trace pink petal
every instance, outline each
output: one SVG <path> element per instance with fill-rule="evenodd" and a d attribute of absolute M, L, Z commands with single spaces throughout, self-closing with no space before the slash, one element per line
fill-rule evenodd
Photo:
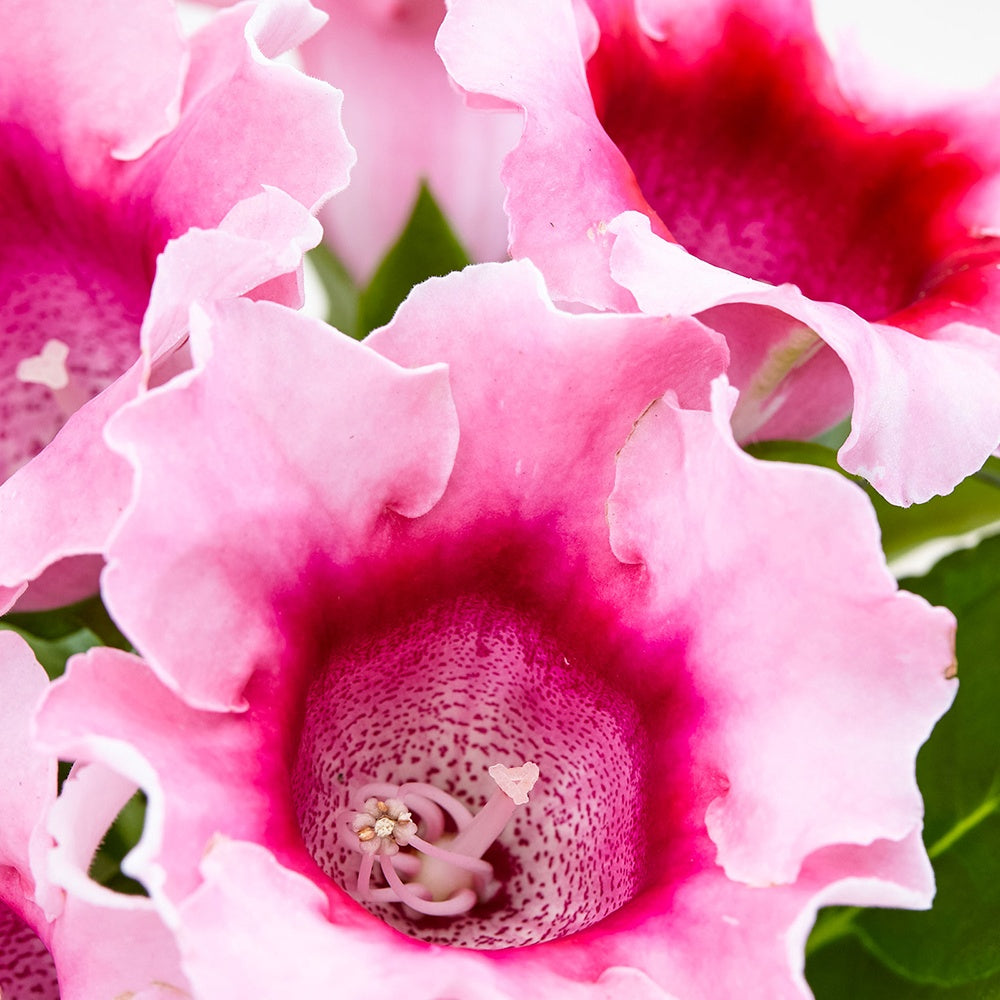
<path fill-rule="evenodd" d="M 837 456 L 844 468 L 867 478 L 890 502 L 906 505 L 949 491 L 966 476 L 977 470 L 1000 438 L 1000 341 L 983 329 L 962 323 L 939 326 L 921 338 L 890 325 L 869 323 L 850 310 L 833 303 L 812 302 L 790 284 L 774 288 L 710 266 L 652 234 L 645 219 L 631 212 L 609 227 L 618 236 L 611 257 L 612 274 L 633 292 L 643 312 L 666 315 L 685 308 L 697 311 L 702 320 L 725 334 L 734 355 L 730 375 L 742 392 L 733 424 L 740 440 L 813 436 L 848 412 L 853 385 L 852 433 Z M 677 285 L 662 280 L 668 270 L 681 279 Z M 850 382 L 831 356 L 831 348 L 843 364 Z"/>
<path fill-rule="evenodd" d="M 234 203 L 259 192 L 261 184 L 276 186 L 310 209 L 316 209 L 333 194 L 346 186 L 355 157 L 340 124 L 341 92 L 272 60 L 317 30 L 323 18 L 306 0 L 273 0 L 255 8 L 241 5 L 218 13 L 191 41 L 191 67 L 186 82 L 180 117 L 186 127 L 175 130 L 125 174 L 131 189 L 147 193 L 154 213 L 170 221 L 170 235 L 178 235 L 191 226 L 215 226 Z"/>
<path fill-rule="evenodd" d="M 698 322 L 685 318 L 666 322 L 633 316 L 573 315 L 555 309 L 537 270 L 528 262 L 465 269 L 461 278 L 432 279 L 415 289 L 392 323 L 369 337 L 365 343 L 402 365 L 415 366 L 448 357 L 455 401 L 463 431 L 447 494 L 421 524 L 434 531 L 455 531 L 492 517 L 517 516 L 527 521 L 554 513 L 607 560 L 607 536 L 602 503 L 614 484 L 612 456 L 645 406 L 670 388 L 686 407 L 708 407 L 708 381 L 724 369 L 727 354 L 719 338 Z"/>
<path fill-rule="evenodd" d="M 523 107 L 526 113 L 521 141 L 505 161 L 502 177 L 509 193 L 505 206 L 510 219 L 510 246 L 513 257 L 530 257 L 542 270 L 556 297 L 581 302 L 600 308 L 633 308 L 631 296 L 609 278 L 606 259 L 613 241 L 606 233 L 607 223 L 641 199 L 630 168 L 597 121 L 587 85 L 575 19 L 569 4 L 516 0 L 501 5 L 474 0 L 453 3 L 438 35 L 437 48 L 447 69 L 458 84 L 470 93 L 483 94 Z M 558 166 L 552 155 L 558 149 Z"/>
<path fill-rule="evenodd" d="M 30 130 L 48 153 L 58 152 L 75 182 L 89 187 L 99 176 L 101 161 L 109 155 L 122 159 L 135 159 L 176 125 L 187 58 L 173 6 L 165 0 L 137 3 L 126 0 L 99 0 L 84 7 L 69 8 L 55 0 L 17 0 L 6 9 L 5 28 L 0 44 L 6 83 L 0 94 L 0 120 Z"/>
<path fill-rule="evenodd" d="M 136 657 L 106 648 L 97 648 L 71 660 L 65 677 L 54 683 L 38 716 L 41 742 L 62 754 L 112 767 L 115 780 L 104 767 L 86 769 L 99 790 L 82 801 L 60 802 L 50 826 L 60 845 L 52 860 L 54 878 L 85 902 L 101 902 L 106 892 L 88 881 L 87 870 L 96 842 L 137 784 L 142 786 L 149 799 L 143 838 L 126 860 L 126 871 L 141 880 L 153 896 L 166 906 L 168 900 L 181 898 L 195 886 L 197 865 L 210 838 L 221 828 L 257 831 L 268 819 L 271 803 L 238 780 L 248 760 L 257 760 L 262 771 L 267 771 L 266 755 L 252 726 L 240 725 L 240 716 L 199 712 L 182 702 L 156 679 Z M 217 765 L 209 772 L 203 767 L 205 753 L 210 753 Z M 183 741 L 176 740 L 178 731 L 187 734 Z"/>
<path fill-rule="evenodd" d="M 3 696 L 0 700 L 0 814 L 4 815 L 0 829 L 0 866 L 10 866 L 18 870 L 27 882 L 31 882 L 31 856 L 44 845 L 44 833 L 38 829 L 44 813 L 55 797 L 56 781 L 56 760 L 39 751 L 32 739 L 31 718 L 48 685 L 48 679 L 25 641 L 14 632 L 0 629 L 0 658 L 4 679 Z"/>
<path fill-rule="evenodd" d="M 387 509 L 409 518 L 425 512 L 439 497 L 449 471 L 457 435 L 444 369 L 406 373 L 322 324 L 265 303 L 232 302 L 192 328 L 201 378 L 179 380 L 140 407 L 122 412 L 107 432 L 109 441 L 136 465 L 157 454 L 157 471 L 144 472 L 131 508 L 135 515 L 114 540 L 105 579 L 105 599 L 123 628 L 138 639 L 152 665 L 171 686 L 181 684 L 195 702 L 223 707 L 240 703 L 241 689 L 258 663 L 255 648 L 282 642 L 270 609 L 276 587 L 290 586 L 297 560 L 333 535 L 335 550 L 345 554 L 368 549 L 381 534 Z M 267 556 L 223 543 L 233 509 L 250 517 L 244 529 L 268 538 L 272 518 L 293 509 L 303 518 L 301 529 L 275 543 Z M 201 469 L 191 465 L 191 445 L 215 419 L 227 428 L 228 455 L 217 451 Z M 220 540 L 205 551 L 205 565 L 177 561 L 191 530 Z M 204 644 L 181 665 L 173 662 L 173 651 L 200 631 Z M 248 441 L 258 441 L 271 458 L 248 464 L 244 458 Z M 233 633 L 246 637 L 246 660 L 231 643 Z M 153 571 L 138 578 L 130 570 L 134 558 Z M 215 609 L 208 629 L 198 605 Z M 359 411 L 373 415 L 360 425 L 352 419 Z M 245 399 L 245 411 L 233 410 L 235 399 Z M 160 574 L 171 590 L 160 592 Z M 291 408 L 285 400 L 290 392 L 297 402 Z"/>
<path fill-rule="evenodd" d="M 499 177 L 501 158 L 516 142 L 521 127 L 518 115 L 488 114 L 467 109 L 453 88 L 434 48 L 434 38 L 445 8 L 440 0 L 405 6 L 358 3 L 353 0 L 323 0 L 321 5 L 331 19 L 301 50 L 306 71 L 341 88 L 346 95 L 343 122 L 359 157 L 348 188 L 326 206 L 322 214 L 328 240 L 358 280 L 366 280 L 402 230 L 423 178 L 474 260 L 498 260 L 507 254 L 507 221 L 503 211 L 503 190 Z"/>
<path fill-rule="evenodd" d="M 952 618 L 897 588 L 881 557 L 876 520 L 867 499 L 848 483 L 827 470 L 757 463 L 734 447 L 726 420 L 733 396 L 719 384 L 713 418 L 660 403 L 646 412 L 620 455 L 616 485 L 608 506 L 613 548 L 622 561 L 643 564 L 650 579 L 649 605 L 635 608 L 638 619 L 697 621 L 690 650 L 701 694 L 712 707 L 697 736 L 697 759 L 726 776 L 728 789 L 711 803 L 705 820 L 729 877 L 757 885 L 793 882 L 806 855 L 829 843 L 866 844 L 881 836 L 900 840 L 918 825 L 923 809 L 914 776 L 914 755 L 955 695 L 944 669 L 951 660 Z M 691 558 L 687 525 L 698 522 L 704 539 L 704 554 Z M 836 511 L 839 543 L 831 547 L 824 527 Z M 783 523 L 782 545 L 765 525 Z M 807 577 L 821 584 L 815 592 L 800 585 Z M 890 721 L 882 710 L 889 702 L 895 707 Z M 740 532 L 731 530 L 735 511 L 740 518 Z M 683 478 L 666 474 L 683 466 Z"/>

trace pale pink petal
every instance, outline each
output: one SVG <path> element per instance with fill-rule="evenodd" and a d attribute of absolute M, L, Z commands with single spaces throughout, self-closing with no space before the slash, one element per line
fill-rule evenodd
<path fill-rule="evenodd" d="M 94 854 L 114 818 L 136 788 L 135 782 L 101 765 L 91 764 L 75 766 L 49 814 L 48 827 L 56 845 L 47 858 L 51 881 L 66 890 L 66 896 L 52 930 L 52 952 L 57 961 L 62 1000 L 87 1000 L 99 996 L 137 995 L 153 1000 L 166 999 L 188 989 L 176 943 L 151 901 L 143 896 L 118 894 L 90 880 L 88 870 Z"/>
<path fill-rule="evenodd" d="M 90 402 L 74 412 L 58 435 L 31 461 L 0 486 L 0 549 L 4 554 L 0 570 L 0 582 L 10 586 L 35 579 L 48 567 L 70 556 L 101 552 L 114 521 L 120 516 L 128 500 L 130 471 L 126 462 L 106 449 L 101 436 L 105 422 L 118 408 L 134 398 L 140 387 L 143 363 L 137 360 L 128 371 Z M 82 597 L 72 571 L 68 579 L 48 578 L 45 597 L 35 604 L 54 606 Z M 97 575 L 90 576 L 96 590 Z"/>
<path fill-rule="evenodd" d="M 56 758 L 35 741 L 31 723 L 34 711 L 50 685 L 24 641 L 12 631 L 0 631 L 0 657 L 4 678 L 4 696 L 0 701 L 0 807 L 4 819 L 0 831 L 0 988 L 7 997 L 33 996 L 43 1000 L 90 1000 L 98 996 L 117 996 L 159 983 L 176 989 L 186 986 L 173 940 L 148 899 L 119 896 L 88 882 L 86 872 L 94 852 L 122 803 L 122 778 L 104 771 L 102 785 L 88 780 L 85 796 L 78 772 L 68 778 L 63 796 L 56 800 Z M 59 851 L 75 855 L 77 885 L 85 885 L 84 898 L 66 898 L 61 889 Z M 125 799 L 136 786 L 125 784 Z M 160 995 L 151 991 L 149 1000 Z"/>
<path fill-rule="evenodd" d="M 487 114 L 467 108 L 452 87 L 433 44 L 445 8 L 443 0 L 427 0 L 391 5 L 343 0 L 322 0 L 320 7 L 330 15 L 329 23 L 301 47 L 305 71 L 338 86 L 346 95 L 343 115 L 346 131 L 359 156 L 348 187 L 325 207 L 322 214 L 327 239 L 357 279 L 365 281 L 402 230 L 422 180 L 426 181 L 459 238 L 475 260 L 499 260 L 507 254 L 507 221 L 503 211 L 504 192 L 499 175 L 502 157 L 516 142 L 521 126 L 519 114 Z"/>
<path fill-rule="evenodd" d="M 555 297 L 586 303 L 595 307 L 626 309 L 635 306 L 628 293 L 609 278 L 606 260 L 613 241 L 605 227 L 622 212 L 644 203 L 628 164 L 601 127 L 593 110 L 577 33 L 577 22 L 570 4 L 516 0 L 501 5 L 481 0 L 461 0 L 452 4 L 438 36 L 437 48 L 450 74 L 463 89 L 524 107 L 525 119 L 521 141 L 505 161 L 502 175 L 508 191 L 506 209 L 510 219 L 510 247 L 513 257 L 530 257 L 543 271 Z M 553 156 L 553 149 L 559 149 L 558 166 Z"/>
<path fill-rule="evenodd" d="M 643 564 L 651 582 L 648 603 L 633 612 L 645 628 L 677 618 L 698 622 L 688 652 L 699 678 L 698 692 L 712 708 L 697 733 L 696 759 L 726 776 L 727 789 L 712 802 L 705 817 L 721 863 L 731 878 L 757 885 L 793 882 L 806 855 L 829 843 L 865 844 L 881 837 L 900 839 L 918 826 L 923 809 L 914 774 L 914 755 L 954 696 L 954 683 L 945 677 L 951 642 L 951 615 L 897 589 L 879 550 L 877 524 L 868 500 L 854 487 L 827 470 L 755 462 L 737 449 L 728 431 L 729 392 L 717 384 L 715 418 L 660 403 L 646 411 L 619 457 L 618 476 L 609 506 L 613 548 L 622 561 Z M 688 524 L 699 523 L 703 552 L 691 559 Z M 829 546 L 826 525 L 835 516 L 841 536 L 837 546 Z M 767 524 L 783 524 L 780 545 Z M 816 590 L 801 587 L 806 577 L 816 582 Z M 890 720 L 883 711 L 888 702 L 895 707 Z M 685 476 L 668 475 L 681 467 Z"/>
<path fill-rule="evenodd" d="M 25 641 L 14 632 L 0 629 L 0 662 L 3 679 L 3 696 L 0 700 L 0 815 L 4 816 L 0 829 L 0 866 L 13 866 L 30 882 L 30 854 L 39 835 L 38 827 L 47 808 L 55 797 L 56 761 L 39 750 L 32 741 L 31 718 L 48 685 L 48 679 Z"/>
<path fill-rule="evenodd" d="M 795 885 L 770 887 L 764 890 L 729 881 L 717 867 L 707 869 L 690 878 L 659 913 L 651 913 L 647 923 L 635 926 L 629 943 L 641 953 L 650 973 L 681 997 L 745 996 L 752 980 L 752 995 L 775 1000 L 798 1000 L 812 997 L 803 974 L 804 945 L 819 907 L 846 902 L 862 905 L 926 908 L 933 893 L 933 878 L 917 831 L 901 842 L 880 840 L 867 847 L 830 847 L 809 856 Z M 655 947 L 654 942 L 671 941 L 671 947 Z"/>
<path fill-rule="evenodd" d="M 248 760 L 255 760 L 261 773 L 268 771 L 268 756 L 252 726 L 241 725 L 239 716 L 195 711 L 162 685 L 137 657 L 102 647 L 71 659 L 65 678 L 54 683 L 37 718 L 41 743 L 62 754 L 112 767 L 115 781 L 103 767 L 92 771 L 101 795 L 90 794 L 85 810 L 72 798 L 55 811 L 50 827 L 60 846 L 51 861 L 53 877 L 85 902 L 101 902 L 106 891 L 87 881 L 87 867 L 94 848 L 94 834 L 105 830 L 129 794 L 140 784 L 149 799 L 142 839 L 126 860 L 125 870 L 141 881 L 161 904 L 182 897 L 195 886 L 197 865 L 210 838 L 221 828 L 237 835 L 246 830 L 258 831 L 269 817 L 270 801 L 238 780 Z M 211 753 L 216 766 L 209 772 L 203 766 L 205 753 Z"/>
<path fill-rule="evenodd" d="M 147 367 L 153 366 L 186 338 L 190 303 L 230 299 L 253 292 L 266 282 L 274 289 L 273 280 L 289 274 L 294 278 L 292 295 L 274 299 L 295 307 L 301 306 L 301 263 L 303 254 L 318 243 L 323 233 L 318 222 L 303 206 L 279 189 L 266 188 L 264 192 L 237 203 L 213 230 L 192 229 L 167 245 L 158 261 L 157 274 L 140 334 Z"/>
<path fill-rule="evenodd" d="M 242 4 L 220 12 L 191 40 L 191 61 L 181 109 L 182 127 L 175 130 L 125 173 L 129 187 L 148 196 L 154 213 L 170 221 L 169 235 L 177 235 L 191 226 L 216 225 L 234 203 L 259 192 L 261 184 L 276 186 L 310 209 L 315 209 L 346 185 L 355 157 L 340 124 L 341 92 L 273 59 L 316 31 L 324 17 L 305 0 L 270 0 L 257 6 Z"/>
<path fill-rule="evenodd" d="M 0 121 L 5 122 L 5 137 L 18 127 L 29 130 L 48 153 L 59 153 L 75 183 L 88 186 L 99 179 L 106 156 L 133 160 L 176 125 L 187 56 L 172 4 L 161 0 L 137 3 L 126 0 L 101 0 L 74 8 L 54 0 L 15 0 L 5 8 L 5 29 L 0 40 L 0 58 L 5 68 L 4 83 L 0 85 Z"/>
<path fill-rule="evenodd" d="M 131 1000 L 180 1000 L 191 995 L 188 980 L 181 967 L 179 950 L 174 937 L 146 898 L 133 897 L 130 909 L 96 908 L 71 897 L 67 900 L 64 912 L 53 928 L 52 951 L 58 966 L 60 983 L 59 1000 L 93 1000 L 97 997 L 127 998 Z"/>
<path fill-rule="evenodd" d="M 422 522 L 431 531 L 454 531 L 492 517 L 542 518 L 555 514 L 605 559 L 608 555 L 603 503 L 615 481 L 612 457 L 643 408 L 670 388 L 685 406 L 708 408 L 708 382 L 725 368 L 726 350 L 718 335 L 688 317 L 665 322 L 637 316 L 575 315 L 556 310 L 535 267 L 526 261 L 466 269 L 459 278 L 432 279 L 414 290 L 392 324 L 368 337 L 366 344 L 400 364 L 415 366 L 448 357 L 462 432 L 455 467 L 445 497 Z"/>
<path fill-rule="evenodd" d="M 811 301 L 792 285 L 774 287 L 746 279 L 705 263 L 653 235 L 645 218 L 631 212 L 615 221 L 610 230 L 618 236 L 611 257 L 612 274 L 632 291 L 643 312 L 667 315 L 682 310 L 696 311 L 704 322 L 724 333 L 734 355 L 729 376 L 742 393 L 733 418 L 739 440 L 813 436 L 843 417 L 853 405 L 852 432 L 837 456 L 845 469 L 865 477 L 892 503 L 907 505 L 947 492 L 979 467 L 1000 440 L 1000 340 L 982 328 L 964 323 L 937 325 L 920 337 L 891 325 L 871 323 L 840 304 Z M 678 275 L 678 283 L 663 280 L 666 273 Z"/>
<path fill-rule="evenodd" d="M 104 592 L 110 610 L 165 680 L 182 685 L 195 702 L 221 706 L 241 703 L 241 689 L 258 663 L 257 648 L 281 648 L 281 631 L 272 611 L 275 587 L 290 587 L 309 552 L 324 544 L 342 556 L 368 550 L 384 528 L 387 509 L 411 518 L 425 512 L 442 493 L 458 437 L 445 372 L 442 367 L 407 373 L 323 324 L 276 307 L 236 301 L 191 330 L 205 368 L 198 380 L 183 379 L 153 395 L 140 407 L 121 413 L 107 433 L 112 445 L 137 465 L 156 453 L 158 468 L 143 471 L 131 509 L 133 516 L 112 542 Z M 228 456 L 218 451 L 195 468 L 190 446 L 215 419 L 227 426 Z M 267 552 L 252 552 L 228 538 L 234 510 L 241 513 L 240 535 L 255 534 Z M 293 533 L 273 537 L 271 519 L 297 509 L 302 520 Z M 193 533 L 209 542 L 202 562 L 185 560 L 186 538 Z M 183 666 L 175 662 L 172 652 L 200 633 L 201 649 L 190 649 Z M 267 461 L 246 462 L 247 442 L 253 440 L 271 456 Z M 151 570 L 135 576 L 132 559 Z M 214 608 L 210 625 L 204 620 L 204 607 Z M 240 647 L 232 646 L 233 633 L 244 638 Z M 237 399 L 245 399 L 245 410 L 233 409 Z M 361 423 L 354 419 L 360 411 L 371 415 Z"/>

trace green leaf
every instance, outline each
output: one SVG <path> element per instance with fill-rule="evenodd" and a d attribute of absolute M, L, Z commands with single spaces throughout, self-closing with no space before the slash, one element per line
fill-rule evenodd
<path fill-rule="evenodd" d="M 401 235 L 380 264 L 367 288 L 361 294 L 358 305 L 358 329 L 361 336 L 389 322 L 400 304 L 414 286 L 429 278 L 462 269 L 470 263 L 470 258 L 457 239 L 425 183 L 421 183 L 412 213 Z"/>
<path fill-rule="evenodd" d="M 100 638 L 88 629 L 83 629 L 52 640 L 44 639 L 23 630 L 4 620 L 0 620 L 0 628 L 14 631 L 21 635 L 31 648 L 36 658 L 51 680 L 61 676 L 65 669 L 66 662 L 70 656 L 101 644 Z"/>
<path fill-rule="evenodd" d="M 1000 519 L 1000 459 L 989 458 L 980 472 L 967 478 L 948 496 L 936 497 L 925 503 L 905 508 L 896 507 L 888 503 L 865 480 L 846 474 L 838 465 L 834 449 L 815 442 L 776 441 L 755 443 L 746 447 L 747 452 L 761 459 L 815 465 L 837 470 L 863 487 L 873 503 L 882 531 L 882 544 L 887 558 L 892 559 L 931 539 L 962 534 Z"/>
<path fill-rule="evenodd" d="M 307 254 L 322 284 L 328 300 L 327 322 L 342 332 L 356 339 L 361 337 L 358 324 L 358 309 L 360 290 L 341 261 L 326 244 L 321 243 Z"/>
<path fill-rule="evenodd" d="M 917 776 L 925 799 L 925 840 L 934 863 L 938 889 L 932 911 L 846 910 L 825 912 L 815 928 L 809 950 L 817 955 L 842 945 L 837 938 L 849 932 L 896 975 L 917 983 L 955 986 L 976 983 L 993 993 L 955 993 L 959 996 L 1000 996 L 1000 831 L 1000 741 L 997 724 L 1000 709 L 1000 537 L 992 537 L 971 550 L 960 551 L 944 559 L 924 578 L 903 581 L 903 585 L 934 603 L 950 607 L 958 619 L 957 648 L 960 685 L 954 706 L 942 719 L 918 757 Z"/>
<path fill-rule="evenodd" d="M 121 872 L 121 861 L 138 842 L 142 832 L 146 814 L 146 796 L 138 790 L 123 807 L 107 832 L 89 867 L 89 876 L 111 890 L 132 895 L 147 895 L 146 891 L 142 884 Z"/>
<path fill-rule="evenodd" d="M 843 1000 L 848 997 L 852 1000 L 1000 1000 L 1000 975 L 948 988 L 931 984 L 919 984 L 895 974 L 864 948 L 857 938 L 844 938 L 812 955 L 806 963 L 806 976 L 817 1000 Z"/>
<path fill-rule="evenodd" d="M 99 597 L 95 596 L 73 605 L 42 612 L 9 613 L 0 620 L 0 627 L 15 631 L 27 641 L 39 662 L 52 679 L 61 675 L 70 656 L 98 645 L 107 645 L 128 650 L 131 646 L 112 621 Z"/>

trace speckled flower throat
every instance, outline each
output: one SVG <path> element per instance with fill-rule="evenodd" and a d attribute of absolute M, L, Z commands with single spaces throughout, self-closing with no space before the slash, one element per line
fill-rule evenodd
<path fill-rule="evenodd" d="M 125 371 L 139 354 L 139 328 L 149 297 L 155 258 L 163 243 L 135 230 L 115 207 L 75 187 L 58 160 L 41 150 L 31 136 L 15 125 L 0 126 L 0 483 L 43 449 L 73 413 Z"/>
<path fill-rule="evenodd" d="M 308 690 L 302 733 L 292 776 L 292 796 L 305 846 L 322 869 L 349 894 L 396 929 L 429 942 L 484 949 L 524 946 L 581 931 L 625 904 L 639 889 L 644 864 L 647 739 L 635 702 L 602 679 L 599 663 L 586 663 L 564 649 L 535 616 L 495 597 L 473 594 L 442 599 L 382 630 L 376 630 L 339 648 Z"/>
<path fill-rule="evenodd" d="M 5 1000 L 57 1000 L 60 995 L 55 966 L 52 958 L 41 939 L 12 909 L 0 903 L 0 996 Z"/>

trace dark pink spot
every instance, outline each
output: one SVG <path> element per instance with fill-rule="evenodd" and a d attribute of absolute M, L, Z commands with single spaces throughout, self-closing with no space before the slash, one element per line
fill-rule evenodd
<path fill-rule="evenodd" d="M 0 995 L 5 1000 L 58 1000 L 60 993 L 55 964 L 44 943 L 19 915 L 6 905 L 0 902 Z"/>

